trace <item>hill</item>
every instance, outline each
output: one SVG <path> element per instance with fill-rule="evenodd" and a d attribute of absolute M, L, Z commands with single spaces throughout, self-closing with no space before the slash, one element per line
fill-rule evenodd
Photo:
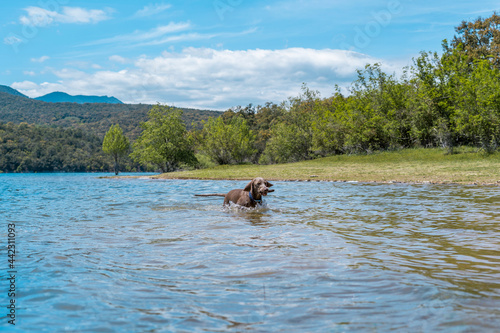
<path fill-rule="evenodd" d="M 8 86 L 2 85 L 0 85 L 0 92 L 6 93 L 17 96 L 28 98 L 27 96 L 12 88 Z"/>
<path fill-rule="evenodd" d="M 17 124 L 24 122 L 31 124 L 76 128 L 91 132 L 102 138 L 112 124 L 119 124 L 127 136 L 133 140 L 138 137 L 141 131 L 140 123 L 147 120 L 147 113 L 152 106 L 147 104 L 125 104 L 91 103 L 82 104 L 72 103 L 51 103 L 14 95 L 0 91 L 0 122 L 10 122 Z M 220 116 L 223 112 L 180 108 L 184 111 L 183 118 L 189 128 L 193 122 L 198 123 L 202 120 L 206 120 L 211 116 Z"/>
<path fill-rule="evenodd" d="M 120 104 L 124 103 L 114 97 L 102 96 L 91 96 L 79 95 L 73 96 L 63 92 L 54 92 L 35 98 L 37 100 L 53 103 L 59 103 L 64 102 L 84 104 L 85 103 L 99 103 Z"/>

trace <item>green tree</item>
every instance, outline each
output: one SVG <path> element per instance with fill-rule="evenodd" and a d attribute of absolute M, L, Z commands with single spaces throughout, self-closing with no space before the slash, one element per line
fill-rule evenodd
<path fill-rule="evenodd" d="M 264 106 L 258 106 L 255 116 L 255 128 L 254 130 L 257 135 L 256 136 L 255 146 L 257 150 L 257 154 L 255 156 L 254 162 L 258 162 L 258 159 L 265 149 L 266 143 L 269 139 L 271 135 L 271 128 L 278 122 L 282 121 L 282 117 L 285 113 L 285 109 L 283 105 L 279 105 L 271 102 L 267 102 Z"/>
<path fill-rule="evenodd" d="M 130 142 L 124 135 L 122 130 L 118 124 L 115 124 L 110 127 L 104 138 L 102 148 L 104 152 L 112 156 L 114 160 L 114 170 L 116 176 L 119 172 L 119 162 L 120 158 L 126 155 L 129 150 L 130 146 Z"/>
<path fill-rule="evenodd" d="M 278 163 L 283 163 L 296 162 L 302 160 L 309 159 L 311 156 L 310 147 L 311 149 L 311 137 L 310 132 L 294 124 L 288 124 L 284 122 L 279 123 L 271 129 L 271 137 L 267 142 L 265 149 L 258 162 L 263 164 Z"/>
<path fill-rule="evenodd" d="M 201 139 L 200 150 L 207 155 L 214 161 L 219 164 L 241 163 L 246 159 L 250 159 L 256 151 L 253 147 L 254 146 L 255 136 L 247 124 L 247 121 L 240 115 L 233 116 L 225 123 L 222 117 L 215 118 L 211 117 L 204 124 L 203 130 L 201 132 Z"/>
<path fill-rule="evenodd" d="M 152 107 L 148 113 L 148 120 L 141 124 L 143 131 L 137 140 L 134 144 L 134 149 L 131 156 L 135 161 L 145 164 L 152 164 L 157 166 L 164 172 L 171 172 L 179 169 L 182 163 L 192 166 L 197 165 L 197 160 L 194 154 L 193 140 L 187 131 L 182 118 L 183 110 L 158 104 Z"/>
<path fill-rule="evenodd" d="M 305 83 L 302 86 L 302 92 L 298 97 L 289 98 L 287 103 L 283 103 L 281 114 L 277 122 L 271 126 L 268 132 L 269 139 L 266 143 L 265 149 L 259 159 L 259 163 L 283 163 L 292 162 L 313 158 L 313 132 L 311 124 L 315 116 L 316 106 L 320 101 L 319 92 L 309 89 Z"/>
<path fill-rule="evenodd" d="M 440 56 L 435 53 L 431 53 L 422 52 L 420 57 L 415 60 L 415 64 L 412 70 L 415 77 L 413 82 L 414 88 L 418 91 L 409 102 L 411 106 L 412 122 L 413 127 L 412 130 L 413 134 L 417 136 L 422 144 L 426 146 L 433 145 L 440 145 L 450 153 L 453 153 L 453 147 L 460 141 L 457 136 L 455 119 L 456 109 L 456 100 L 460 84 L 460 77 L 468 75 L 469 70 L 463 54 L 455 50 L 451 50 Z"/>
<path fill-rule="evenodd" d="M 346 134 L 347 128 L 344 120 L 346 112 L 346 108 L 349 102 L 340 92 L 338 88 L 335 95 L 323 101 L 317 103 L 315 115 L 311 125 L 313 134 L 312 138 L 314 151 L 320 155 L 325 156 L 331 154 L 339 154 L 344 152 Z"/>
<path fill-rule="evenodd" d="M 455 49 L 460 47 L 463 52 L 467 55 L 469 63 L 473 63 L 476 60 L 482 60 L 489 59 L 496 67 L 500 67 L 500 17 L 495 11 L 492 16 L 484 19 L 480 17 L 471 22 L 463 21 L 460 25 L 455 28 L 457 34 L 453 39 L 450 46 Z"/>
<path fill-rule="evenodd" d="M 492 152 L 497 148 L 500 143 L 500 70 L 494 67 L 486 60 L 479 60 L 474 63 L 473 71 L 468 75 L 461 75 L 458 80 L 454 102 L 456 106 L 456 130 L 467 142 L 479 146 L 488 153 Z"/>

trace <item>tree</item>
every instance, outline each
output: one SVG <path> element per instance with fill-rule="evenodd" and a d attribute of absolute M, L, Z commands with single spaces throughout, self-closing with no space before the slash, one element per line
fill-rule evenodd
<path fill-rule="evenodd" d="M 345 112 L 347 132 L 344 149 L 349 152 L 370 152 L 375 150 L 392 148 L 400 146 L 402 141 L 407 141 L 409 128 L 406 124 L 404 85 L 393 75 L 389 75 L 383 72 L 380 64 L 365 65 L 364 70 L 358 70 L 358 78 L 351 87 L 351 96 L 345 103 Z"/>
<path fill-rule="evenodd" d="M 125 156 L 128 151 L 130 147 L 130 143 L 128 139 L 124 136 L 122 130 L 118 124 L 114 124 L 116 125 L 112 125 L 106 134 L 103 141 L 103 146 L 102 148 L 104 152 L 112 156 L 114 160 L 114 170 L 116 176 L 119 172 L 119 161 L 121 157 Z"/>
<path fill-rule="evenodd" d="M 255 126 L 256 140 L 254 146 L 256 148 L 257 152 L 255 156 L 254 162 L 258 162 L 258 159 L 265 149 L 266 143 L 269 139 L 271 135 L 271 129 L 274 125 L 283 120 L 281 119 L 286 111 L 284 105 L 279 105 L 271 102 L 267 102 L 264 106 L 258 106 L 255 116 Z"/>
<path fill-rule="evenodd" d="M 247 121 L 240 115 L 232 116 L 226 124 L 222 117 L 215 118 L 211 117 L 204 124 L 203 130 L 201 132 L 201 142 L 200 149 L 214 161 L 219 164 L 242 163 L 246 158 L 250 158 L 256 151 L 253 147 L 255 139 L 255 136 L 247 124 Z"/>
<path fill-rule="evenodd" d="M 471 143 L 484 149 L 487 153 L 491 153 L 496 150 L 500 141 L 500 70 L 496 68 L 492 68 L 488 61 L 484 60 L 475 62 L 473 71 L 468 75 L 463 75 L 457 78 L 456 93 L 454 100 L 456 107 L 456 112 L 455 116 L 456 120 L 457 132 L 466 140 Z"/>
<path fill-rule="evenodd" d="M 284 122 L 279 123 L 271 129 L 271 137 L 267 142 L 265 149 L 258 162 L 263 164 L 282 163 L 286 163 L 295 162 L 311 158 L 311 154 L 310 150 L 311 146 L 311 136 L 308 131 L 294 124 L 288 124 Z"/>
<path fill-rule="evenodd" d="M 339 93 L 338 95 L 317 104 L 316 109 L 316 115 L 311 124 L 313 136 L 312 137 L 313 149 L 319 156 L 326 156 L 332 154 L 338 154 L 343 153 L 346 133 L 346 129 L 345 125 L 342 121 L 342 117 L 344 114 L 346 102 L 344 97 Z"/>
<path fill-rule="evenodd" d="M 194 154 L 193 141 L 187 130 L 182 118 L 183 110 L 158 104 L 152 107 L 148 113 L 148 120 L 141 124 L 143 131 L 135 143 L 131 157 L 139 163 L 156 165 L 164 172 L 171 172 L 179 169 L 182 163 L 192 166 L 197 165 L 197 160 Z"/>
<path fill-rule="evenodd" d="M 463 52 L 468 56 L 469 63 L 471 63 L 475 60 L 481 60 L 490 59 L 493 64 L 497 67 L 500 67 L 500 16 L 495 12 L 492 16 L 484 19 L 480 17 L 472 22 L 463 21 L 460 25 L 455 28 L 458 35 L 452 40 L 451 47 L 456 48 L 462 48 Z"/>
<path fill-rule="evenodd" d="M 441 145 L 448 153 L 452 153 L 455 145 L 460 141 L 456 131 L 456 120 L 457 102 L 462 78 L 469 75 L 470 70 L 466 60 L 466 56 L 458 50 L 446 50 L 441 57 L 436 53 L 431 54 L 422 52 L 420 57 L 415 60 L 415 65 L 412 69 L 415 76 L 413 83 L 417 92 L 409 101 L 412 117 L 412 133 L 422 145 Z"/>

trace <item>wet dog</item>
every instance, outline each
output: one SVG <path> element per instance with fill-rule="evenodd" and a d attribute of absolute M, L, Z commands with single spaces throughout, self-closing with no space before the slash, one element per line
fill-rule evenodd
<path fill-rule="evenodd" d="M 265 196 L 269 193 L 275 191 L 269 188 L 274 185 L 260 177 L 255 178 L 246 185 L 244 189 L 235 189 L 230 191 L 226 194 L 199 194 L 195 196 L 224 196 L 224 206 L 230 205 L 231 202 L 240 206 L 245 207 L 255 207 L 258 205 L 262 205 L 263 196 Z"/>

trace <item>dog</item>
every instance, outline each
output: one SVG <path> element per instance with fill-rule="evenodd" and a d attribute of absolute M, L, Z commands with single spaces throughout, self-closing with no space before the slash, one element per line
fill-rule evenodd
<path fill-rule="evenodd" d="M 253 208 L 258 205 L 262 205 L 263 196 L 265 196 L 269 193 L 275 190 L 269 188 L 274 185 L 260 177 L 255 178 L 246 185 L 244 189 L 235 189 L 230 191 L 226 194 L 216 193 L 218 194 L 198 194 L 194 196 L 223 196 L 224 200 L 223 205 L 226 206 L 230 205 L 231 202 L 240 206 L 244 207 Z"/>

